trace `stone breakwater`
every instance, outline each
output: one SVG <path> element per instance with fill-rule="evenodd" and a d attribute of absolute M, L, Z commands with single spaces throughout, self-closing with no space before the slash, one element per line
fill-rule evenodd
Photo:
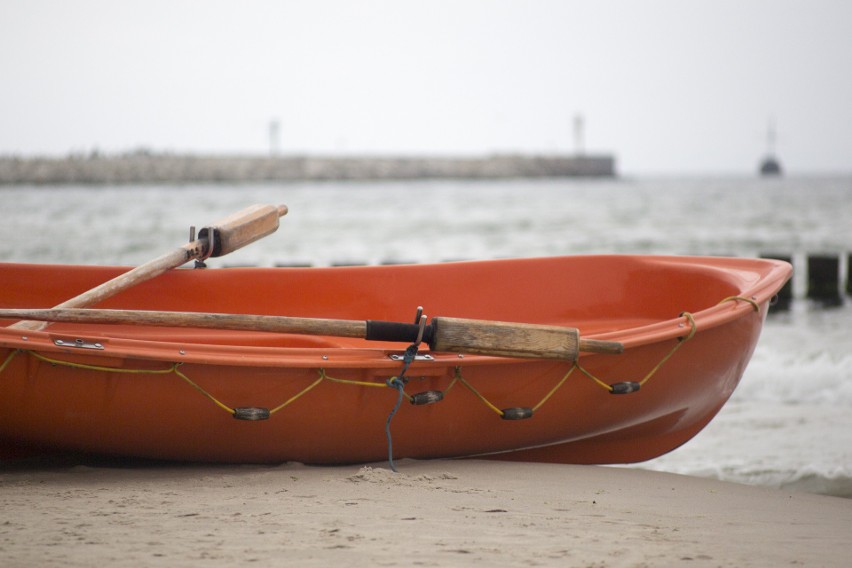
<path fill-rule="evenodd" d="M 214 156 L 140 153 L 127 155 L 54 158 L 34 158 L 0 157 L 0 184 L 145 184 L 150 183 L 253 182 L 321 180 L 352 180 L 454 178 L 471 179 L 574 176 L 611 177 L 615 175 L 615 159 L 608 155 L 565 156 L 561 155 L 495 155 L 483 157 L 379 157 L 261 156 Z"/>

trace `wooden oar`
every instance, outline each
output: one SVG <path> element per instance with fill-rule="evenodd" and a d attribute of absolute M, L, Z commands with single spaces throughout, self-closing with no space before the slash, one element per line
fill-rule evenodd
<path fill-rule="evenodd" d="M 422 334 L 422 339 L 433 351 L 478 354 L 509 357 L 573 360 L 582 352 L 616 354 L 623 352 L 623 345 L 618 342 L 580 338 L 577 328 L 444 317 L 435 318 L 421 330 L 420 325 L 370 320 L 339 320 L 260 315 L 184 312 L 82 309 L 0 309 L 0 318 L 62 322 L 206 328 L 349 337 L 380 341 L 413 342 Z"/>
<path fill-rule="evenodd" d="M 57 308 L 86 308 L 115 295 L 137 284 L 151 279 L 169 270 L 180 266 L 192 260 L 226 255 L 276 231 L 279 225 L 279 218 L 288 212 L 287 206 L 253 205 L 200 230 L 198 238 L 172 251 L 135 268 L 54 307 Z M 33 321 L 21 321 L 9 327 L 20 329 L 35 330 L 44 329 L 49 323 Z"/>

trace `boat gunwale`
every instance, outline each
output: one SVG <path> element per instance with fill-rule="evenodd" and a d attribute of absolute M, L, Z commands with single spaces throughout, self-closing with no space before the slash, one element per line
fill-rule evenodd
<path fill-rule="evenodd" d="M 53 339 L 74 332 L 92 339 L 104 339 L 108 347 L 93 355 L 186 363 L 212 364 L 233 366 L 319 368 L 363 367 L 381 369 L 398 368 L 399 363 L 388 356 L 403 351 L 404 345 L 392 350 L 385 344 L 375 347 L 348 346 L 342 338 L 333 338 L 329 345 L 312 347 L 258 346 L 235 344 L 199 343 L 188 341 L 137 339 L 110 334 L 105 324 L 79 324 L 65 332 L 57 328 L 23 333 L 18 330 L 0 329 L 0 347 L 76 355 L 80 351 L 55 345 Z M 765 306 L 791 276 L 792 268 L 787 262 L 777 260 L 727 257 L 645 255 L 580 255 L 576 257 L 543 257 L 524 259 L 469 261 L 454 264 L 476 263 L 529 262 L 567 258 L 624 258 L 639 259 L 648 266 L 684 264 L 722 272 L 746 271 L 754 275 L 751 286 L 742 285 L 737 296 L 746 300 L 723 301 L 691 313 L 697 332 L 719 326 L 754 312 L 754 305 Z M 622 342 L 627 349 L 685 336 L 691 332 L 688 318 L 679 315 L 671 318 L 617 330 L 584 334 L 588 338 Z M 444 366 L 521 363 L 530 360 L 478 355 L 447 354 L 429 351 L 435 360 L 413 363 L 414 369 Z M 365 266 L 357 267 L 298 268 L 294 270 L 392 269 L 396 267 Z M 225 268 L 220 270 L 269 270 L 262 268 Z M 241 334 L 262 332 L 234 332 L 236 338 Z M 746 279 L 741 275 L 737 280 L 744 283 Z M 561 325 L 548 321 L 547 325 Z"/>

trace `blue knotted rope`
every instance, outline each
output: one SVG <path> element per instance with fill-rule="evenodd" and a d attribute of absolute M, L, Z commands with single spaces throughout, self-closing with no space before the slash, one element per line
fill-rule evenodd
<path fill-rule="evenodd" d="M 386 421 L 386 434 L 388 442 L 388 460 L 390 468 L 393 472 L 397 472 L 393 459 L 393 450 L 392 437 L 390 427 L 392 419 L 400 408 L 404 395 L 404 383 L 396 377 L 387 380 L 388 387 L 398 389 L 398 397 L 396 402 Z"/>
<path fill-rule="evenodd" d="M 405 374 L 408 368 L 415 358 L 419 347 L 419 343 L 414 343 L 408 347 L 404 353 L 402 369 L 396 377 L 389 378 L 386 382 L 387 386 L 398 390 L 398 397 L 396 402 L 386 421 L 386 434 L 388 442 L 388 460 L 390 468 L 393 472 L 397 472 L 393 459 L 393 446 L 390 426 L 393 418 L 401 406 L 402 401 L 404 397 L 404 387 L 407 381 Z"/>

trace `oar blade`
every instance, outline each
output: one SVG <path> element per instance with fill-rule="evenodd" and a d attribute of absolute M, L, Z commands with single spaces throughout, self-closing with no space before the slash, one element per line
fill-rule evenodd
<path fill-rule="evenodd" d="M 213 240 L 207 244 L 212 247 L 209 256 L 216 257 L 226 255 L 275 232 L 279 226 L 279 218 L 287 213 L 288 209 L 283 205 L 278 206 L 257 204 L 224 218 L 199 231 L 199 240 Z"/>

